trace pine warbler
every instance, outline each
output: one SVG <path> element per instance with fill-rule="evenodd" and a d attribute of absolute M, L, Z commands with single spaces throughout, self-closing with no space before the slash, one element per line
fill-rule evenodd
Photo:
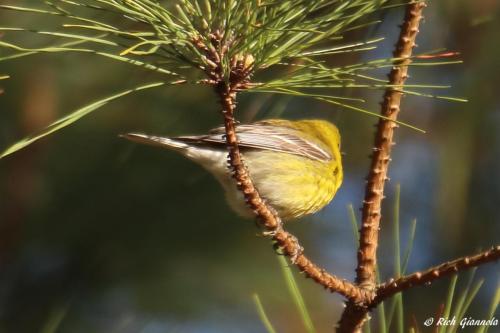
<path fill-rule="evenodd" d="M 338 129 L 332 124 L 323 120 L 305 120 L 293 121 L 274 119 L 236 126 L 242 158 L 259 193 L 278 213 L 282 219 L 289 220 L 317 212 L 332 200 L 343 179 L 340 148 L 340 135 Z M 192 160 L 198 163 L 215 176 L 225 189 L 227 201 L 238 214 L 247 217 L 254 215 L 245 204 L 242 193 L 237 189 L 234 181 L 230 176 L 230 171 L 227 160 L 227 152 L 223 126 L 212 130 L 208 135 L 175 137 L 171 138 L 132 133 L 122 135 L 127 139 L 140 143 L 158 146 L 177 151 Z"/>

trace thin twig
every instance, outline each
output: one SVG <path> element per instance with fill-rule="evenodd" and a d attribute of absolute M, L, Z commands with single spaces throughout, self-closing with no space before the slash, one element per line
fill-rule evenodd
<path fill-rule="evenodd" d="M 457 272 L 491 262 L 496 261 L 500 259 L 500 246 L 497 245 L 486 251 L 477 254 L 456 259 L 428 269 L 422 272 L 416 272 L 406 276 L 379 285 L 377 289 L 377 295 L 370 307 L 374 307 L 385 299 L 392 296 L 397 293 L 418 285 L 427 285 L 436 280 Z"/>
<path fill-rule="evenodd" d="M 374 290 L 376 281 L 376 254 L 378 243 L 378 236 L 381 214 L 381 203 L 384 196 L 384 187 L 387 176 L 393 142 L 394 128 L 399 126 L 394 122 L 397 118 L 400 110 L 400 103 L 403 94 L 398 87 L 402 87 L 407 79 L 408 66 L 411 62 L 412 49 L 414 48 L 423 9 L 426 5 L 424 1 L 419 1 L 408 5 L 398 41 L 393 55 L 397 60 L 389 75 L 389 89 L 387 87 L 381 107 L 381 113 L 387 119 L 379 119 L 375 136 L 375 143 L 371 160 L 371 165 L 367 180 L 362 210 L 362 223 L 360 233 L 360 242 L 358 252 L 358 260 L 356 282 L 360 287 L 370 290 Z M 339 332 L 359 332 L 367 317 L 368 307 L 350 301 L 339 322 Z"/>
<path fill-rule="evenodd" d="M 226 140 L 229 151 L 229 162 L 234 174 L 238 188 L 243 192 L 245 199 L 249 206 L 254 212 L 273 240 L 282 249 L 284 254 L 291 258 L 291 262 L 297 266 L 300 271 L 304 272 L 306 276 L 310 278 L 332 292 L 337 292 L 348 299 L 357 301 L 373 299 L 373 294 L 359 287 L 348 281 L 339 278 L 327 272 L 315 264 L 302 253 L 303 249 L 300 245 L 295 237 L 283 229 L 282 222 L 278 215 L 265 202 L 260 196 L 257 190 L 254 186 L 248 173 L 241 159 L 236 132 L 234 118 L 234 109 L 236 93 L 226 82 L 220 82 L 216 89 L 221 101 L 223 115 L 226 132 Z"/>
<path fill-rule="evenodd" d="M 224 51 L 229 48 L 223 46 L 219 35 L 214 33 L 212 42 L 214 47 L 205 47 L 200 40 L 196 40 L 197 46 L 214 64 L 207 74 L 212 82 L 216 82 L 215 89 L 222 107 L 228 152 L 228 161 L 239 190 L 243 193 L 248 206 L 253 210 L 258 219 L 266 230 L 265 234 L 270 235 L 278 247 L 282 249 L 283 253 L 290 258 L 292 263 L 296 265 L 301 272 L 330 291 L 339 293 L 350 300 L 365 302 L 374 298 L 373 292 L 365 290 L 348 281 L 339 278 L 327 272 L 314 263 L 303 254 L 303 249 L 296 238 L 291 234 L 283 229 L 283 223 L 273 208 L 267 204 L 256 189 L 242 160 L 238 144 L 234 114 L 237 91 L 244 90 L 248 82 L 250 72 L 248 68 L 251 64 L 251 57 L 240 57 L 240 59 L 231 59 L 231 73 L 228 80 L 225 79 L 221 61 L 224 56 Z"/>
<path fill-rule="evenodd" d="M 397 119 L 399 113 L 401 100 L 403 93 L 394 87 L 402 87 L 407 77 L 408 66 L 411 62 L 412 49 L 415 45 L 415 39 L 418 32 L 418 26 L 422 17 L 421 13 L 425 5 L 423 1 L 408 6 L 398 42 L 393 57 L 401 59 L 396 63 L 389 75 L 389 83 L 391 87 L 386 90 L 382 103 L 381 114 L 391 120 L 381 119 L 379 120 L 375 138 L 375 144 L 373 150 L 372 161 L 367 181 L 362 211 L 362 224 L 360 232 L 360 246 L 358 254 L 357 281 L 362 287 L 373 288 L 375 284 L 376 252 L 378 243 L 378 233 L 381 214 L 381 203 L 384 196 L 384 187 L 387 176 L 393 142 L 393 136 L 394 130 L 398 125 L 393 121 Z"/>

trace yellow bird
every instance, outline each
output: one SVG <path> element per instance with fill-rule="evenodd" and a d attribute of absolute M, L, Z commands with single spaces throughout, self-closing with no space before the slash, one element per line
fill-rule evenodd
<path fill-rule="evenodd" d="M 278 119 L 271 119 L 237 126 L 236 129 L 243 160 L 256 187 L 260 194 L 278 213 L 282 219 L 289 220 L 317 212 L 331 201 L 342 183 L 343 173 L 340 149 L 340 134 L 336 126 L 324 120 L 303 120 L 293 121 Z M 207 135 L 192 136 L 164 137 L 133 133 L 125 134 L 124 137 L 135 142 L 157 146 L 176 151 L 198 163 L 215 176 L 225 190 L 228 203 L 237 213 L 245 217 L 250 217 L 254 215 L 246 205 L 242 194 L 237 188 L 228 166 L 226 142 L 224 138 L 224 127 L 212 129 Z"/>

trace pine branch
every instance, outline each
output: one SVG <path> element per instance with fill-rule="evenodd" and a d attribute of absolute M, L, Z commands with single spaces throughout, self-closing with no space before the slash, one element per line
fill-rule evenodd
<path fill-rule="evenodd" d="M 460 258 L 429 268 L 422 272 L 416 272 L 391 281 L 386 282 L 378 286 L 375 299 L 373 301 L 370 306 L 373 307 L 377 305 L 381 302 L 397 293 L 416 286 L 423 285 L 428 285 L 434 281 L 455 273 L 490 262 L 496 261 L 500 259 L 500 244 L 486 251 L 473 255 Z"/>
<path fill-rule="evenodd" d="M 291 234 L 283 229 L 283 223 L 272 207 L 268 206 L 259 194 L 252 181 L 241 159 L 235 127 L 234 111 L 234 107 L 236 99 L 236 91 L 228 84 L 222 82 L 216 89 L 220 99 L 226 132 L 226 140 L 229 152 L 229 163 L 238 187 L 242 192 L 248 205 L 254 212 L 264 228 L 266 229 L 265 235 L 270 235 L 284 254 L 290 258 L 292 263 L 296 265 L 301 272 L 330 291 L 338 293 L 350 300 L 363 300 L 372 299 L 373 295 L 369 292 L 360 288 L 348 281 L 341 279 L 319 267 L 303 254 L 303 249 L 296 238 Z"/>
<path fill-rule="evenodd" d="M 383 197 L 384 187 L 387 176 L 393 142 L 394 129 L 399 126 L 394 122 L 399 115 L 401 99 L 404 94 L 397 87 L 402 87 L 407 79 L 408 67 L 412 51 L 415 45 L 415 39 L 418 32 L 418 26 L 422 17 L 421 13 L 425 5 L 424 1 L 407 6 L 406 15 L 394 56 L 403 60 L 396 62 L 389 76 L 390 88 L 387 89 L 383 99 L 381 114 L 388 118 L 379 120 L 375 138 L 375 144 L 373 150 L 372 161 L 368 177 L 362 211 L 362 224 L 360 232 L 360 250 L 358 254 L 357 282 L 364 287 L 373 289 L 375 282 L 376 252 L 378 241 L 378 233 L 381 214 L 381 204 Z"/>
<path fill-rule="evenodd" d="M 400 109 L 401 100 L 403 93 L 397 87 L 402 87 L 407 78 L 408 66 L 411 62 L 412 51 L 414 47 L 420 21 L 422 17 L 422 11 L 426 4 L 422 1 L 418 1 L 407 6 L 404 20 L 394 54 L 394 58 L 401 59 L 394 63 L 394 66 L 389 75 L 389 83 L 391 87 L 387 87 L 381 107 L 381 114 L 389 119 L 379 119 L 375 136 L 375 143 L 365 190 L 365 196 L 362 209 L 362 220 L 358 253 L 358 260 L 356 282 L 360 287 L 371 291 L 375 290 L 378 236 L 381 214 L 381 205 L 384 194 L 384 187 L 387 176 L 393 142 L 394 129 L 398 126 L 393 120 L 397 120 Z M 339 322 L 339 332 L 347 332 L 360 331 L 367 318 L 368 308 L 350 300 Z"/>
<path fill-rule="evenodd" d="M 211 46 L 204 45 L 201 41 L 196 41 L 201 53 L 205 52 L 208 60 L 214 64 L 207 72 L 210 81 L 214 83 L 216 93 L 220 101 L 225 126 L 229 165 L 233 172 L 233 176 L 239 189 L 244 195 L 246 201 L 266 230 L 265 235 L 269 235 L 276 244 L 305 275 L 332 292 L 336 292 L 350 300 L 365 301 L 373 298 L 373 294 L 362 289 L 350 282 L 339 278 L 319 267 L 303 254 L 303 249 L 296 237 L 283 229 L 283 223 L 273 208 L 266 203 L 260 195 L 254 185 L 241 158 L 236 131 L 234 114 L 237 91 L 244 89 L 248 85 L 250 69 L 253 64 L 251 56 L 235 58 L 231 61 L 232 64 L 228 81 L 224 80 L 225 75 L 220 60 L 224 58 L 224 52 L 229 49 L 223 42 L 220 34 L 214 33 L 212 37 Z"/>

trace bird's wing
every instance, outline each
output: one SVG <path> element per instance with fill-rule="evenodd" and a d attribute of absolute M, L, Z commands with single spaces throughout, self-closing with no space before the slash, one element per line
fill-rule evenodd
<path fill-rule="evenodd" d="M 259 125 L 250 124 L 246 125 L 239 125 L 236 129 L 240 147 L 268 150 L 292 154 L 301 156 L 315 160 L 324 161 L 329 161 L 333 158 L 328 151 L 319 144 L 310 140 L 303 138 L 296 130 L 286 127 L 267 125 L 263 123 Z M 187 136 L 177 137 L 173 139 L 193 144 L 225 145 L 226 142 L 224 138 L 225 132 L 222 126 L 211 131 L 209 135 L 195 136 Z"/>

